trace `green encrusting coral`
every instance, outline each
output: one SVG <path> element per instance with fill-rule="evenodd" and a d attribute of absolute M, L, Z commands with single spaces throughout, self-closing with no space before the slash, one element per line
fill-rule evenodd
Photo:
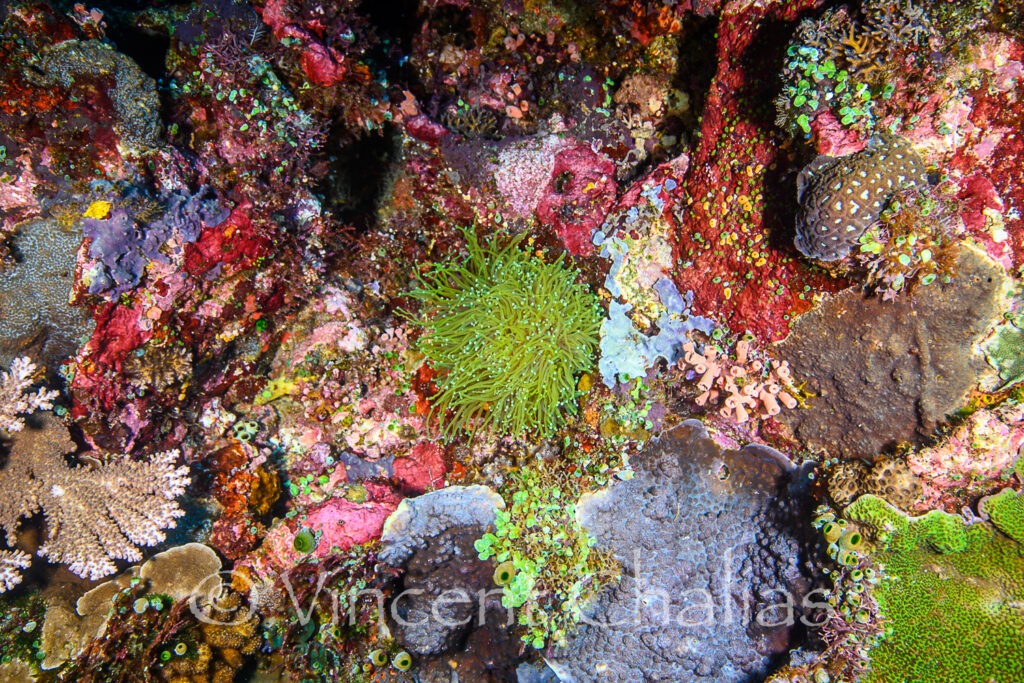
<path fill-rule="evenodd" d="M 1018 542 L 1024 545 L 1024 496 L 1020 493 L 1008 488 L 995 495 L 984 498 L 979 504 L 979 509 L 983 516 L 989 519 L 1004 533 Z"/>
<path fill-rule="evenodd" d="M 878 541 L 870 562 L 884 578 L 871 590 L 871 597 L 877 602 L 884 634 L 869 653 L 869 673 L 864 680 L 877 683 L 941 681 L 948 683 L 1024 680 L 1024 546 L 998 527 L 1000 521 L 968 523 L 964 518 L 936 510 L 914 519 L 876 496 L 864 495 L 845 509 L 845 517 L 868 528 Z"/>
<path fill-rule="evenodd" d="M 1024 329 L 1018 325 L 1018 320 L 1014 319 L 998 326 L 993 334 L 983 345 L 983 349 L 990 364 L 998 370 L 999 375 L 1003 382 L 999 389 L 1004 389 L 1012 386 L 1024 380 Z"/>
<path fill-rule="evenodd" d="M 409 295 L 423 303 L 420 315 L 409 318 L 424 329 L 418 347 L 438 373 L 439 392 L 432 401 L 434 411 L 440 415 L 444 434 L 450 437 L 476 420 L 475 428 L 493 427 L 499 434 L 517 436 L 526 430 L 547 438 L 560 427 L 566 414 L 575 413 L 577 393 L 576 375 L 592 368 L 602 314 L 598 299 L 576 280 L 579 271 L 564 265 L 564 256 L 550 263 L 524 251 L 520 246 L 523 237 L 481 245 L 472 232 L 466 230 L 468 256 L 464 261 L 438 264 L 418 279 L 418 287 Z"/>

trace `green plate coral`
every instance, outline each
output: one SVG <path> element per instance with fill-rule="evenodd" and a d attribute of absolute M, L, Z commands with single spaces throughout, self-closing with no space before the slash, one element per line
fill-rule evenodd
<path fill-rule="evenodd" d="M 418 287 L 409 294 L 423 303 L 419 316 L 409 318 L 424 329 L 418 347 L 438 373 L 439 392 L 433 399 L 433 409 L 440 415 L 445 436 L 450 437 L 477 419 L 476 428 L 493 427 L 499 434 L 517 436 L 527 430 L 548 438 L 562 423 L 566 414 L 575 412 L 576 375 L 592 367 L 602 315 L 598 299 L 576 280 L 579 271 L 565 266 L 563 256 L 551 263 L 529 254 L 520 247 L 523 236 L 509 240 L 503 246 L 496 240 L 482 246 L 471 232 L 466 230 L 468 256 L 464 261 L 438 264 L 418 279 Z"/>
<path fill-rule="evenodd" d="M 935 510 L 919 518 L 910 517 L 881 499 L 867 494 L 845 509 L 846 518 L 871 530 L 878 543 L 870 561 L 883 578 L 871 589 L 871 596 L 877 603 L 884 635 L 869 651 L 869 672 L 865 681 L 884 683 L 940 681 L 950 683 L 1024 680 L 1024 549 L 1024 545 L 1002 531 L 994 514 L 992 524 L 979 521 L 971 524 L 961 517 Z"/>

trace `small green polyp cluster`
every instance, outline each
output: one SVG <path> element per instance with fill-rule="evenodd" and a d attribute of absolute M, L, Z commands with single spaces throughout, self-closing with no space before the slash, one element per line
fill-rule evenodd
<path fill-rule="evenodd" d="M 564 420 L 564 414 L 575 412 L 576 376 L 592 367 L 602 313 L 597 298 L 576 282 L 577 271 L 563 264 L 563 257 L 550 264 L 520 249 L 521 236 L 504 244 L 480 245 L 473 233 L 466 231 L 468 257 L 462 263 L 437 264 L 409 295 L 423 303 L 421 314 L 411 320 L 425 330 L 417 346 L 439 374 L 436 381 L 441 391 L 433 399 L 434 410 L 441 416 L 444 433 L 449 437 L 475 421 L 476 428 L 493 427 L 499 434 L 516 436 L 528 431 L 543 438 L 552 435 Z"/>
<path fill-rule="evenodd" d="M 954 221 L 949 209 L 948 193 L 952 191 L 947 183 L 936 188 L 908 184 L 896 193 L 881 214 L 878 223 L 870 227 L 858 240 L 859 246 L 854 255 L 855 260 L 867 271 L 867 284 L 887 300 L 914 284 L 927 285 L 938 279 L 942 282 L 949 282 L 955 265 L 955 242 L 949 228 Z"/>
<path fill-rule="evenodd" d="M 879 544 L 870 557 L 871 565 L 883 578 L 869 593 L 877 605 L 879 620 L 885 627 L 884 634 L 869 651 L 869 672 L 864 680 L 873 682 L 932 681 L 959 682 L 1024 680 L 1024 613 L 1017 607 L 1024 598 L 1024 546 L 996 525 L 982 522 L 970 524 L 964 518 L 936 510 L 913 519 L 878 497 L 864 495 L 844 510 L 847 518 L 875 536 Z M 1005 503 L 1002 495 L 993 509 Z"/>
<path fill-rule="evenodd" d="M 587 600 L 617 577 L 617 567 L 609 555 L 593 547 L 594 541 L 576 520 L 573 485 L 542 467 L 525 467 L 510 478 L 511 502 L 508 509 L 497 512 L 494 532 L 486 534 L 474 544 L 481 559 L 495 558 L 500 564 L 495 570 L 494 581 L 503 588 L 502 604 L 508 608 L 524 608 L 518 611 L 521 624 L 527 626 L 523 641 L 539 650 L 549 644 L 563 645 L 582 619 L 582 609 Z"/>
<path fill-rule="evenodd" d="M 873 94 L 867 84 L 854 80 L 846 69 L 838 69 L 834 60 L 823 55 L 821 50 L 814 47 L 793 45 L 788 48 L 785 72 L 798 78 L 796 82 L 785 86 L 777 102 L 780 115 L 780 124 L 800 129 L 805 134 L 810 134 L 812 120 L 824 109 L 832 109 L 842 125 L 849 128 L 859 124 L 869 130 L 874 124 L 874 109 Z M 888 83 L 882 90 L 881 96 L 887 100 L 895 89 Z"/>

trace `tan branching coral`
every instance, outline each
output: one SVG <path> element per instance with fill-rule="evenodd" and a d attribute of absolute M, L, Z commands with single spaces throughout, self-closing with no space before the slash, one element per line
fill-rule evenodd
<path fill-rule="evenodd" d="M 138 547 L 153 545 L 165 539 L 163 530 L 175 526 L 175 519 L 184 514 L 175 501 L 189 482 L 188 467 L 175 467 L 176 451 L 165 451 L 152 456 L 148 462 L 122 461 L 91 469 L 83 466 L 70 467 L 63 456 L 76 448 L 65 426 L 54 416 L 46 415 L 42 431 L 22 433 L 14 442 L 6 464 L 0 472 L 0 527 L 5 531 L 8 543 L 12 542 L 20 519 L 42 510 L 46 521 L 46 539 L 38 553 L 54 562 L 66 563 L 73 573 L 88 579 L 97 579 L 116 571 L 115 560 L 137 561 L 143 559 Z"/>
<path fill-rule="evenodd" d="M 28 357 L 19 357 L 12 362 L 9 372 L 0 372 L 0 432 L 14 433 L 24 428 L 24 422 L 19 415 L 33 412 L 38 409 L 52 409 L 52 400 L 59 393 L 41 388 L 36 393 L 27 393 L 27 389 L 34 381 L 36 366 Z"/>

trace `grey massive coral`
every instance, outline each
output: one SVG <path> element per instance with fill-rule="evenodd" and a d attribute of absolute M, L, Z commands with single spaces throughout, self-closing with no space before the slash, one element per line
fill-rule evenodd
<path fill-rule="evenodd" d="M 819 156 L 802 170 L 797 180 L 800 211 L 797 216 L 795 246 L 805 256 L 822 261 L 834 261 L 847 256 L 870 226 L 876 222 L 894 194 L 905 185 L 927 186 L 925 163 L 906 140 L 891 135 L 873 136 L 862 151 L 842 157 Z"/>
<path fill-rule="evenodd" d="M 0 527 L 4 530 L 8 544 L 12 543 L 20 520 L 41 510 L 46 520 L 46 539 L 37 554 L 67 565 L 72 572 L 86 579 L 97 579 L 116 571 L 115 560 L 137 561 L 143 559 L 138 547 L 154 545 L 165 539 L 164 530 L 174 526 L 176 519 L 184 514 L 175 500 L 189 483 L 188 468 L 175 466 L 177 451 L 164 451 L 153 456 L 146 462 L 122 461 L 94 468 L 67 465 L 65 454 L 76 449 L 65 426 L 53 415 L 45 415 L 41 432 L 25 432 L 15 439 L 6 463 L 0 471 Z"/>
<path fill-rule="evenodd" d="M 621 580 L 587 609 L 586 625 L 548 660 L 563 683 L 597 683 L 602 680 L 635 683 L 715 681 L 721 683 L 757 680 L 766 674 L 774 657 L 786 651 L 802 618 L 814 619 L 814 605 L 813 570 L 807 562 L 808 543 L 798 532 L 808 515 L 807 473 L 791 464 L 780 452 L 753 445 L 737 451 L 720 449 L 700 422 L 691 419 L 661 436 L 634 459 L 635 475 L 579 502 L 576 514 L 600 547 L 612 552 L 626 570 Z"/>

